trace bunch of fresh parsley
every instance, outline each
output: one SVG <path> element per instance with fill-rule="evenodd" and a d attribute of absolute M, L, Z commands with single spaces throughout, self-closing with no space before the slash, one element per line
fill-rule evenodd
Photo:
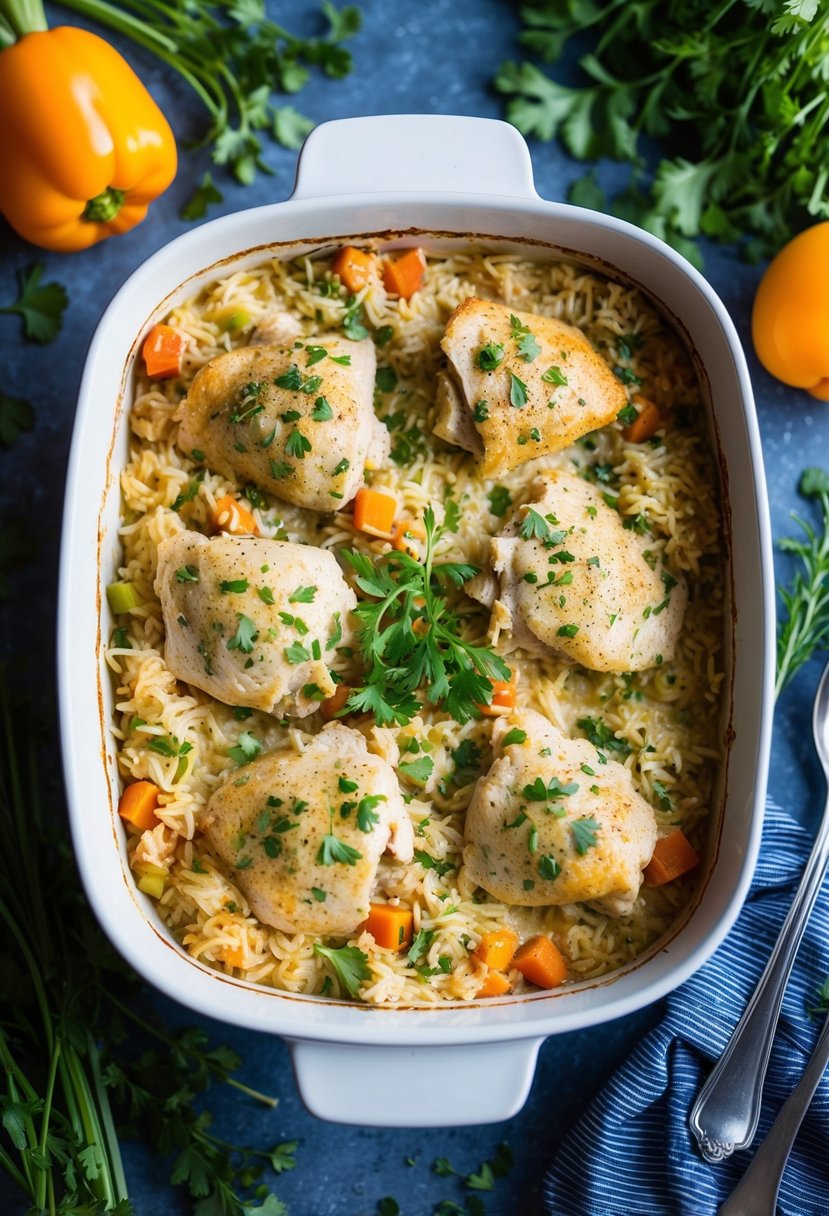
<path fill-rule="evenodd" d="M 31 1216 L 59 1213 L 63 1216 L 129 1216 L 133 1213 L 118 1138 L 138 1134 L 158 1153 L 171 1158 L 171 1183 L 186 1186 L 194 1200 L 194 1216 L 287 1216 L 287 1210 L 263 1178 L 265 1170 L 278 1174 L 295 1166 L 293 1140 L 262 1150 L 227 1143 L 213 1135 L 203 1096 L 215 1083 L 226 1083 L 272 1106 L 275 1102 L 235 1079 L 239 1058 L 225 1046 L 209 1047 L 201 1031 L 170 1032 L 145 1013 L 142 989 L 132 970 L 110 948 L 85 901 L 64 828 L 47 822 L 43 805 L 55 806 L 55 792 L 46 789 L 37 747 L 38 730 L 24 707 L 10 701 L 5 679 L 0 675 L 0 884 L 0 1167 L 18 1188 Z"/>
<path fill-rule="evenodd" d="M 479 571 L 467 562 L 434 562 L 435 547 L 447 525 L 437 526 L 431 506 L 424 513 L 426 540 L 422 562 L 395 550 L 375 560 L 359 551 L 343 551 L 343 556 L 354 569 L 358 588 L 367 596 L 353 611 L 359 622 L 358 637 L 367 670 L 365 684 L 351 693 L 345 712 L 371 712 L 380 725 L 408 723 L 422 708 L 416 694 L 423 686 L 429 703 L 445 708 L 461 724 L 480 714 L 480 707 L 492 702 L 493 680 L 508 681 L 511 673 L 505 662 L 488 647 L 472 644 L 461 636 L 459 617 L 451 611 L 446 596 L 447 589 L 459 588 Z"/>
<path fill-rule="evenodd" d="M 494 86 L 508 98 L 506 117 L 525 134 L 544 140 L 558 138 L 575 159 L 596 161 L 604 156 L 631 163 L 628 187 L 611 202 L 611 210 L 666 239 L 699 263 L 695 236 L 740 243 L 747 257 L 773 252 L 809 220 L 829 218 L 829 165 L 825 152 L 829 111 L 829 4 L 824 0 L 733 0 L 717 7 L 695 0 L 571 0 L 530 0 L 522 6 L 521 44 L 550 64 L 558 61 L 572 38 L 592 45 L 578 60 L 585 84 L 563 85 L 531 62 L 503 64 Z M 571 200 L 601 210 L 607 206 L 595 178 L 590 175 L 574 185 Z M 659 137 L 668 152 L 651 175 L 647 167 L 645 137 Z"/>

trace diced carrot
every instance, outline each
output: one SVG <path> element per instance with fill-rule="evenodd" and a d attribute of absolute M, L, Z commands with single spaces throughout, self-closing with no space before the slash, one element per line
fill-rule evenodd
<path fill-rule="evenodd" d="M 167 378 L 177 376 L 181 373 L 182 357 L 187 344 L 186 337 L 168 325 L 158 324 L 152 328 L 145 341 L 142 350 L 148 376 L 155 378 Z"/>
<path fill-rule="evenodd" d="M 354 501 L 354 527 L 368 534 L 385 539 L 390 539 L 397 504 L 394 496 L 363 487 L 358 491 Z"/>
<path fill-rule="evenodd" d="M 259 530 L 255 517 L 236 499 L 229 495 L 224 495 L 216 501 L 213 513 L 213 523 L 216 530 L 237 535 L 258 535 Z"/>
<path fill-rule="evenodd" d="M 512 965 L 522 973 L 527 980 L 541 988 L 550 989 L 560 985 L 567 979 L 567 963 L 557 947 L 547 936 L 539 935 L 529 939 L 519 947 L 512 959 Z"/>
<path fill-rule="evenodd" d="M 144 831 L 155 827 L 160 822 L 155 813 L 161 791 L 154 783 L 141 779 L 126 786 L 119 800 L 118 813 L 139 831 Z"/>
<path fill-rule="evenodd" d="M 491 970 L 486 977 L 476 994 L 477 997 L 482 998 L 500 996 L 505 994 L 511 991 L 511 984 L 508 978 L 502 972 Z"/>
<path fill-rule="evenodd" d="M 492 970 L 500 971 L 506 968 L 509 964 L 519 943 L 519 938 L 513 931 L 504 928 L 484 933 L 474 953 L 480 959 Z"/>
<path fill-rule="evenodd" d="M 230 967 L 237 968 L 243 968 L 244 964 L 244 952 L 242 947 L 231 947 L 225 946 L 218 951 L 219 961 Z"/>
<path fill-rule="evenodd" d="M 420 558 L 420 546 L 417 542 L 426 540 L 426 531 L 422 522 L 405 519 L 394 521 L 392 529 L 391 538 L 392 547 L 396 550 L 404 552 L 416 560 Z"/>
<path fill-rule="evenodd" d="M 371 904 L 369 915 L 365 924 L 367 931 L 374 937 L 375 943 L 379 946 L 395 950 L 408 949 L 412 941 L 413 914 L 408 908 L 386 904 Z"/>
<path fill-rule="evenodd" d="M 492 681 L 493 689 L 492 699 L 489 705 L 479 705 L 478 707 L 484 716 L 497 716 L 502 710 L 515 708 L 516 700 L 516 684 L 514 677 L 508 682 L 495 680 Z"/>
<path fill-rule="evenodd" d="M 338 275 L 342 283 L 350 293 L 355 294 L 364 288 L 368 282 L 375 259 L 373 255 L 353 246 L 344 246 L 333 260 L 331 269 L 334 274 Z"/>
<path fill-rule="evenodd" d="M 638 393 L 633 398 L 633 402 L 639 411 L 635 420 L 623 428 L 622 435 L 627 442 L 642 443 L 650 439 L 663 424 L 664 419 L 659 408 L 654 402 Z"/>
<path fill-rule="evenodd" d="M 392 261 L 388 260 L 384 262 L 382 275 L 385 288 L 390 293 L 407 300 L 420 289 L 423 283 L 426 267 L 426 260 L 421 248 L 414 248 Z"/>
<path fill-rule="evenodd" d="M 340 683 L 337 687 L 333 695 L 320 703 L 320 711 L 321 715 L 325 721 L 330 721 L 336 717 L 340 711 L 344 708 L 352 690 L 350 686 L 344 683 Z"/>
<path fill-rule="evenodd" d="M 667 835 L 657 840 L 652 857 L 643 873 L 644 884 L 650 887 L 664 885 L 696 867 L 699 863 L 700 858 L 681 829 L 676 828 Z"/>

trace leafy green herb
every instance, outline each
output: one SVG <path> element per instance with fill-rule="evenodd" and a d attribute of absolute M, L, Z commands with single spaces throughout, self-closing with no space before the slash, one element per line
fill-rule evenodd
<path fill-rule="evenodd" d="M 544 382 L 550 383 L 559 386 L 566 386 L 568 383 L 567 377 L 561 371 L 560 367 L 553 365 L 544 372 L 541 378 Z"/>
<path fill-rule="evenodd" d="M 341 840 L 330 830 L 322 839 L 318 850 L 316 859 L 318 863 L 327 866 L 337 863 L 353 866 L 362 856 L 360 851 Z M 332 826 L 333 826 L 333 809 L 330 813 Z"/>
<path fill-rule="evenodd" d="M 248 580 L 244 578 L 236 580 L 226 580 L 220 582 L 220 592 L 224 594 L 241 594 L 247 591 L 248 587 Z M 178 578 L 179 571 L 176 575 Z"/>
<path fill-rule="evenodd" d="M 461 637 L 458 619 L 450 610 L 441 584 L 461 585 L 474 569 L 465 564 L 434 562 L 434 549 L 444 529 L 437 526 L 431 506 L 423 513 L 426 536 L 423 560 L 418 562 L 407 554 L 393 551 L 374 560 L 369 555 L 348 549 L 342 555 L 355 571 L 357 587 L 368 597 L 353 612 L 359 623 L 358 638 L 367 669 L 366 682 L 352 693 L 347 704 L 351 711 L 373 713 L 379 725 L 395 722 L 404 726 L 420 709 L 415 693 L 423 684 L 431 704 L 444 706 L 455 720 L 462 723 L 481 713 L 479 707 L 492 701 L 492 679 L 509 680 L 510 671 L 505 662 L 488 647 L 476 645 Z M 414 625 L 421 620 L 429 626 L 428 630 L 416 630 Z"/>
<path fill-rule="evenodd" d="M 578 854 L 583 855 L 592 847 L 596 847 L 597 841 L 596 834 L 600 826 L 593 817 L 580 817 L 569 823 L 575 847 Z"/>
<path fill-rule="evenodd" d="M 780 549 L 800 559 L 800 565 L 788 587 L 780 586 L 779 593 L 786 613 L 779 630 L 777 645 L 777 672 L 775 690 L 776 697 L 815 652 L 829 649 L 829 473 L 817 466 L 805 469 L 799 481 L 799 491 L 805 498 L 815 500 L 820 510 L 820 524 L 816 527 L 793 512 L 793 517 L 803 531 L 805 539 L 785 538 L 780 542 Z"/>
<path fill-rule="evenodd" d="M 398 1203 L 394 1198 L 389 1196 L 379 1199 L 377 1207 L 377 1216 L 400 1216 L 400 1209 Z"/>
<path fill-rule="evenodd" d="M 377 369 L 375 382 L 378 390 L 383 393 L 389 393 L 393 391 L 397 384 L 397 376 L 393 368 L 389 366 L 382 366 Z"/>
<path fill-rule="evenodd" d="M 585 717 L 577 720 L 577 727 L 583 731 L 588 739 L 595 747 L 614 752 L 624 758 L 631 754 L 632 748 L 626 740 L 617 737 L 602 719 L 593 717 Z"/>
<path fill-rule="evenodd" d="M 311 653 L 305 646 L 298 642 L 294 642 L 284 649 L 284 657 L 289 664 L 295 665 L 311 660 Z"/>
<path fill-rule="evenodd" d="M 212 204 L 220 204 L 223 200 L 223 195 L 214 183 L 210 172 L 206 170 L 201 181 L 188 202 L 181 209 L 181 218 L 187 220 L 203 219 L 207 212 L 208 206 Z"/>
<path fill-rule="evenodd" d="M 366 795 L 359 802 L 357 808 L 357 819 L 358 829 L 365 833 L 371 832 L 373 828 L 379 821 L 379 817 L 374 808 L 387 799 L 384 795 Z"/>
<path fill-rule="evenodd" d="M 11 447 L 23 432 L 28 432 L 33 429 L 35 418 L 34 410 L 26 400 L 10 396 L 0 391 L 0 444 L 6 447 Z"/>
<path fill-rule="evenodd" d="M 56 338 L 62 326 L 63 314 L 69 301 L 65 288 L 56 281 L 41 285 L 44 263 L 35 263 L 29 271 L 20 275 L 20 294 L 14 303 L 0 308 L 0 313 L 10 314 L 17 313 L 22 317 L 25 339 L 40 344 L 48 344 Z"/>
<path fill-rule="evenodd" d="M 424 784 L 431 775 L 434 768 L 434 762 L 432 758 L 424 755 L 413 761 L 398 764 L 398 771 L 402 773 L 418 784 Z"/>
<path fill-rule="evenodd" d="M 313 420 L 319 422 L 331 420 L 334 417 L 332 408 L 329 402 L 323 395 L 316 399 L 314 407 L 311 414 Z"/>
<path fill-rule="evenodd" d="M 426 870 L 433 870 L 441 877 L 457 868 L 454 862 L 446 861 L 441 861 L 422 850 L 414 849 L 414 859 Z"/>
<path fill-rule="evenodd" d="M 748 258 L 773 253 L 807 222 L 829 217 L 829 180 L 822 153 L 826 140 L 829 109 L 824 103 L 826 42 L 829 16 L 824 6 L 808 0 L 776 6 L 745 0 L 709 11 L 703 26 L 695 21 L 687 0 L 648 0 L 622 11 L 613 0 L 558 6 L 539 0 L 524 3 L 522 44 L 549 62 L 560 61 L 571 38 L 576 40 L 584 84 L 563 85 L 530 62 L 502 64 L 494 86 L 507 97 L 506 117 L 525 134 L 545 140 L 559 138 L 572 156 L 585 161 L 607 156 L 631 164 L 629 183 L 610 205 L 613 212 L 668 240 L 699 264 L 700 258 L 692 239 L 702 235 L 719 241 L 740 241 Z M 643 182 L 644 142 L 655 137 L 687 154 L 663 158 Z M 591 206 L 603 205 L 593 180 Z"/>
<path fill-rule="evenodd" d="M 532 507 L 528 506 L 519 530 L 521 535 L 524 539 L 538 539 L 546 542 L 550 537 L 550 527 L 546 519 Z"/>
<path fill-rule="evenodd" d="M 338 476 L 347 471 L 350 466 L 350 462 L 344 458 L 336 465 L 332 472 L 332 476 Z"/>
<path fill-rule="evenodd" d="M 459 787 L 467 785 L 480 774 L 482 754 L 480 747 L 470 739 L 464 739 L 451 753 L 454 769 L 452 776 L 452 783 Z"/>
<path fill-rule="evenodd" d="M 291 149 L 298 149 L 314 126 L 314 122 L 301 114 L 291 105 L 277 107 L 274 112 L 272 130 L 275 140 L 284 147 Z"/>
<path fill-rule="evenodd" d="M 510 492 L 507 488 L 501 485 L 496 485 L 487 494 L 491 513 L 499 518 L 503 517 L 512 504 L 512 500 Z"/>
<path fill-rule="evenodd" d="M 300 460 L 304 459 L 306 454 L 312 450 L 312 446 L 309 440 L 299 430 L 295 428 L 288 437 L 285 443 L 285 448 L 286 454 Z"/>
<path fill-rule="evenodd" d="M 362 982 L 371 978 L 371 972 L 367 965 L 368 956 L 355 946 L 347 946 L 336 949 L 315 942 L 313 949 L 315 954 L 324 958 L 330 963 L 342 987 L 353 997 L 357 996 Z"/>
<path fill-rule="evenodd" d="M 435 935 L 435 931 L 420 928 L 414 938 L 412 944 L 407 954 L 407 960 L 414 965 L 428 952 Z"/>
<path fill-rule="evenodd" d="M 525 731 L 519 728 L 511 728 L 501 741 L 501 746 L 506 747 L 515 744 L 521 744 L 526 741 L 527 735 Z"/>
<path fill-rule="evenodd" d="M 489 417 L 489 410 L 488 403 L 483 398 L 474 405 L 472 413 L 474 421 L 480 423 L 486 421 Z"/>
<path fill-rule="evenodd" d="M 488 371 L 494 370 L 500 365 L 504 358 L 505 351 L 503 345 L 494 343 L 488 343 L 479 350 L 476 359 L 477 365 L 481 370 Z"/>
<path fill-rule="evenodd" d="M 541 877 L 549 881 L 555 880 L 561 872 L 561 867 L 557 860 L 549 855 L 542 855 L 538 861 L 538 871 Z"/>
<path fill-rule="evenodd" d="M 228 749 L 228 755 L 239 766 L 246 764 L 257 757 L 262 749 L 262 745 L 258 738 L 249 732 L 245 731 L 240 734 L 235 745 Z"/>
<path fill-rule="evenodd" d="M 526 404 L 528 399 L 526 383 L 510 371 L 510 403 L 515 408 L 522 408 Z"/>
<path fill-rule="evenodd" d="M 248 654 L 253 650 L 253 646 L 259 636 L 255 623 L 243 613 L 237 611 L 236 615 L 238 623 L 236 634 L 226 642 L 228 651 L 236 649 L 243 653 Z"/>
<path fill-rule="evenodd" d="M 347 339 L 354 341 L 359 341 L 369 337 L 369 332 L 364 323 L 364 314 L 362 304 L 351 302 L 343 318 L 343 331 Z"/>
<path fill-rule="evenodd" d="M 299 586 L 293 591 L 289 597 L 289 603 L 313 603 L 317 590 L 317 586 Z"/>

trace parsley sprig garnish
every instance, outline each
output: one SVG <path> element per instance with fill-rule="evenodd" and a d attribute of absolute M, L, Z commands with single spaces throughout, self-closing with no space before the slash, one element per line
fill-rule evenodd
<path fill-rule="evenodd" d="M 349 549 L 342 554 L 355 571 L 357 587 L 368 597 L 353 612 L 359 622 L 358 639 L 366 666 L 366 682 L 352 693 L 347 704 L 348 711 L 372 713 L 379 725 L 407 724 L 422 708 L 416 692 L 423 687 L 429 703 L 446 709 L 460 724 L 480 715 L 479 706 L 491 703 L 494 679 L 508 681 L 511 673 L 505 662 L 489 648 L 468 642 L 460 634 L 458 617 L 449 608 L 444 592 L 447 586 L 459 587 L 479 571 L 465 562 L 434 562 L 435 548 L 445 528 L 437 526 L 431 506 L 423 513 L 426 537 L 423 561 L 417 561 L 405 553 L 393 552 L 374 560 L 371 556 Z"/>

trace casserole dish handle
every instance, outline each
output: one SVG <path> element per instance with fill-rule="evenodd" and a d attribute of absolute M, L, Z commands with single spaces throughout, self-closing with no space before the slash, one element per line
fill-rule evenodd
<path fill-rule="evenodd" d="M 523 1107 L 532 1083 L 537 1055 L 543 1038 L 447 1046 L 369 1046 L 289 1040 L 296 1080 L 304 1103 L 313 1115 L 332 1122 L 385 1127 L 435 1127 L 485 1124 L 507 1120 Z"/>
<path fill-rule="evenodd" d="M 536 199 L 530 155 L 525 141 L 515 128 L 500 120 L 446 115 L 386 115 L 336 120 L 323 123 L 310 133 L 300 153 L 293 200 L 397 192 L 410 196 L 437 192 L 442 196 L 469 194 Z"/>

